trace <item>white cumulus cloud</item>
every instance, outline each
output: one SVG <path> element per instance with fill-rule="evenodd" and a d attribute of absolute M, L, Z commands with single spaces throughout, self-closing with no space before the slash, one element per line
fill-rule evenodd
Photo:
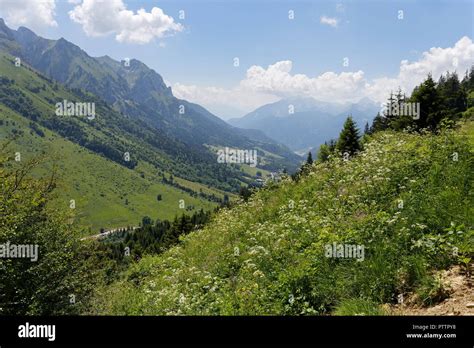
<path fill-rule="evenodd" d="M 178 97 L 207 106 L 211 111 L 218 110 L 217 106 L 227 105 L 229 110 L 240 110 L 242 115 L 260 106 L 286 97 L 303 96 L 309 96 L 322 101 L 333 102 L 356 102 L 366 97 L 378 102 L 384 102 L 390 92 L 397 90 L 399 86 L 408 94 L 431 73 L 435 81 L 446 71 L 457 71 L 461 78 L 474 62 L 474 43 L 469 37 L 464 36 L 452 47 L 443 48 L 435 47 L 425 52 L 419 60 L 412 62 L 405 60 L 401 61 L 398 75 L 393 77 L 383 76 L 373 79 L 367 79 L 362 71 L 336 73 L 329 71 L 313 77 L 303 74 L 292 74 L 293 65 L 291 60 L 280 61 L 265 67 L 254 65 L 247 70 L 246 75 L 234 88 L 227 89 L 216 87 L 204 87 L 192 85 L 176 84 L 172 85 L 174 92 Z"/>
<path fill-rule="evenodd" d="M 149 43 L 155 38 L 161 38 L 183 30 L 183 26 L 175 21 L 171 16 L 165 14 L 161 8 L 153 7 L 150 12 L 140 8 L 135 14 L 134 11 L 128 10 L 122 0 L 109 0 L 105 1 L 95 0 L 84 0 L 82 3 L 74 7 L 69 13 L 70 18 L 74 21 L 82 25 L 83 29 L 88 36 L 102 36 L 114 34 L 117 41 L 122 42 L 141 44 Z"/>
<path fill-rule="evenodd" d="M 54 18 L 56 5 L 54 0 L 0 0 L 0 17 L 4 18 L 7 25 L 15 29 L 20 26 L 24 26 L 36 31 L 40 31 L 45 28 L 57 26 L 57 23 Z"/>
<path fill-rule="evenodd" d="M 247 71 L 246 78 L 240 82 L 241 88 L 248 89 L 257 92 L 262 92 L 272 94 L 280 97 L 305 95 L 310 96 L 318 95 L 318 99 L 332 98 L 335 93 L 339 93 L 339 98 L 354 99 L 358 89 L 364 86 L 364 74 L 362 71 L 352 72 L 343 72 L 339 74 L 332 72 L 326 72 L 321 75 L 312 78 L 302 74 L 291 74 L 292 66 L 292 62 L 288 60 L 286 61 L 281 61 L 267 67 L 266 69 L 260 66 L 252 66 Z"/>
<path fill-rule="evenodd" d="M 469 37 L 464 36 L 452 47 L 444 48 L 436 47 L 430 48 L 427 52 L 423 52 L 422 57 L 418 61 L 410 62 L 406 60 L 402 60 L 400 64 L 400 68 L 398 76 L 392 78 L 386 77 L 377 78 L 367 84 L 366 89 L 367 96 L 377 101 L 384 100 L 388 90 L 396 90 L 398 87 L 410 94 L 414 87 L 424 80 L 430 72 L 436 81 L 440 76 L 448 71 L 452 72 L 456 71 L 461 79 L 463 78 L 465 71 L 471 67 L 474 63 L 474 43 Z"/>
<path fill-rule="evenodd" d="M 201 104 L 217 115 L 225 119 L 234 117 L 238 117 L 264 104 L 275 102 L 281 99 L 275 95 L 262 92 L 257 92 L 240 86 L 230 89 L 208 86 L 210 87 L 202 87 L 194 85 L 188 85 L 177 83 L 171 85 L 173 93 L 176 97 Z"/>

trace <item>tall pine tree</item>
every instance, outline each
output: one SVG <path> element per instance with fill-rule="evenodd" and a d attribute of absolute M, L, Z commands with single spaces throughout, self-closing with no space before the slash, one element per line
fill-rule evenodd
<path fill-rule="evenodd" d="M 370 131 L 371 134 L 380 131 L 382 131 L 388 128 L 388 122 L 386 118 L 379 112 L 378 112 L 373 121 L 371 126 Z"/>
<path fill-rule="evenodd" d="M 370 131 L 368 122 L 366 122 L 364 129 L 364 134 L 370 134 Z"/>
<path fill-rule="evenodd" d="M 466 109 L 467 99 L 466 91 L 462 87 L 460 82 L 456 73 L 451 73 L 447 72 L 446 77 L 442 76 L 438 83 L 437 90 L 442 103 L 440 110 L 442 114 L 440 118 L 446 118 L 454 120 L 461 116 L 461 112 Z"/>
<path fill-rule="evenodd" d="M 353 155 L 359 151 L 361 147 L 359 140 L 360 138 L 359 131 L 356 125 L 351 116 L 349 116 L 346 120 L 344 124 L 343 128 L 339 136 L 336 146 L 337 151 L 343 154 L 347 152 L 349 155 Z"/>
<path fill-rule="evenodd" d="M 418 129 L 423 128 L 427 128 L 433 131 L 436 129 L 441 120 L 442 113 L 440 111 L 440 100 L 436 85 L 430 73 L 427 79 L 421 84 L 415 88 L 410 98 L 410 102 L 420 103 L 420 114 L 419 119 L 414 121 Z"/>

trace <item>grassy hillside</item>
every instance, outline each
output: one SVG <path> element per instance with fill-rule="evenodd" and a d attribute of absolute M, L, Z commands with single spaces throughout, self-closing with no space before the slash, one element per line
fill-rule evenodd
<path fill-rule="evenodd" d="M 13 137 L 13 132 L 24 132 L 8 147 L 13 158 L 15 152 L 21 153 L 21 160 L 25 162 L 37 156 L 45 156 L 44 166 L 37 171 L 38 177 L 46 175 L 54 165 L 58 166 L 59 182 L 57 192 L 57 200 L 53 203 L 59 208 L 69 209 L 70 200 L 74 199 L 76 204 L 75 213 L 78 222 L 86 231 L 90 228 L 92 233 L 97 233 L 101 227 L 107 228 L 128 226 L 136 226 L 143 216 L 147 215 L 153 218 L 171 219 L 185 211 L 179 207 L 179 200 L 183 199 L 186 206 L 192 205 L 197 209 L 203 208 L 207 210 L 217 205 L 206 200 L 196 198 L 183 191 L 160 182 L 160 177 L 146 168 L 144 164 L 140 164 L 133 170 L 100 156 L 65 139 L 45 128 L 37 126 L 40 131 L 44 132 L 44 137 L 39 136 L 30 128 L 28 120 L 0 104 L 0 121 L 4 122 L 0 130 L 0 137 L 4 139 Z M 219 196 L 219 191 L 210 189 L 198 183 L 193 183 L 189 187 L 197 191 L 202 189 Z M 157 194 L 162 194 L 162 201 L 157 200 Z M 183 180 L 183 187 L 187 182 Z"/>
<path fill-rule="evenodd" d="M 416 293 L 421 304 L 431 304 L 447 295 L 435 276 L 435 271 L 457 263 L 468 263 L 474 252 L 473 229 L 474 206 L 472 189 L 474 168 L 473 144 L 474 128 L 472 122 L 455 131 L 444 131 L 440 135 L 396 133 L 389 131 L 376 133 L 365 145 L 365 151 L 348 161 L 336 158 L 321 164 L 313 164 L 310 173 L 298 182 L 283 180 L 280 184 L 261 190 L 247 202 L 221 212 L 204 229 L 190 234 L 182 239 L 182 243 L 159 256 L 149 256 L 132 266 L 123 280 L 101 290 L 95 307 L 99 313 L 136 315 L 145 314 L 221 314 L 225 315 L 284 314 L 289 315 L 312 314 L 382 314 L 381 303 L 396 303 L 401 294 Z M 333 243 L 363 247 L 364 253 L 357 258 L 342 258 L 328 257 L 326 246 Z"/>
<path fill-rule="evenodd" d="M 194 152 L 183 145 L 162 137 L 160 133 L 145 127 L 132 126 L 124 116 L 115 112 L 91 95 L 77 95 L 72 91 L 52 82 L 26 65 L 15 67 L 12 56 L 0 53 L 0 77 L 2 81 L 0 88 L 0 142 L 13 139 L 8 149 L 13 158 L 15 152 L 19 152 L 23 162 L 40 155 L 44 157 L 44 166 L 37 171 L 36 175 L 47 175 L 53 165 L 57 166 L 60 178 L 56 204 L 59 208 L 69 209 L 71 198 L 76 202 L 75 215 L 80 227 L 87 232 L 98 233 L 99 229 L 137 225 L 146 214 L 154 219 L 172 219 L 183 212 L 190 213 L 201 208 L 208 210 L 217 206 L 216 199 L 223 199 L 225 192 L 210 185 L 191 181 L 187 177 L 209 178 L 217 173 L 209 169 L 211 159 L 193 158 Z M 98 117 L 92 121 L 78 117 L 59 117 L 54 114 L 54 102 L 65 100 L 92 100 L 96 102 Z M 180 187 L 163 183 L 163 177 L 169 178 L 172 173 Z M 126 151 L 130 151 L 133 164 L 124 162 L 121 156 Z M 178 177 L 179 172 L 190 174 L 184 178 Z M 185 208 L 180 207 L 180 199 L 184 200 Z M 215 201 L 205 198 L 212 196 L 216 197 Z M 200 165 L 194 166 L 191 161 L 197 161 Z M 219 183 L 214 178 L 208 182 Z M 195 192 L 185 192 L 184 187 Z M 156 198 L 161 193 L 161 202 Z M 177 153 L 166 153 L 168 149 Z M 201 192 L 207 197 L 199 197 Z M 230 198 L 236 196 L 228 194 Z"/>
<path fill-rule="evenodd" d="M 146 162 L 155 168 L 156 172 L 167 173 L 222 190 L 238 192 L 241 180 L 248 181 L 252 180 L 249 176 L 230 166 L 223 166 L 216 162 L 216 154 L 208 152 L 204 146 L 186 144 L 165 134 L 162 130 L 156 129 L 139 120 L 131 118 L 114 110 L 98 97 L 81 90 L 71 90 L 45 77 L 24 63 L 19 67 L 15 67 L 13 57 L 0 52 L 0 103 L 28 119 L 33 123 L 47 128 L 77 144 L 129 168 L 134 168 L 138 162 Z M 82 117 L 55 116 L 55 103 L 64 101 L 94 102 L 97 116 L 92 120 Z M 130 162 L 124 162 L 124 152 L 130 153 Z"/>

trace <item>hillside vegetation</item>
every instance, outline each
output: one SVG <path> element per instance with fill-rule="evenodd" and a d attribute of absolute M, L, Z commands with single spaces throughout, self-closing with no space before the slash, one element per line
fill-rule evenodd
<path fill-rule="evenodd" d="M 142 133 L 138 140 L 146 140 L 145 150 L 151 145 L 156 149 L 164 152 L 175 160 L 167 163 L 174 170 L 173 174 L 194 181 L 198 181 L 228 190 L 232 187 L 236 193 L 239 188 L 238 183 L 230 179 L 241 178 L 240 173 L 216 164 L 215 155 L 207 151 L 203 145 L 229 146 L 244 149 L 262 148 L 266 151 L 280 156 L 267 158 L 265 169 L 276 170 L 283 168 L 290 170 L 295 168 L 301 159 L 284 146 L 276 143 L 258 131 L 248 132 L 232 127 L 202 107 L 174 97 L 171 88 L 167 87 L 160 75 L 136 59 L 132 59 L 126 65 L 124 61 L 116 61 L 107 56 L 95 58 L 90 56 L 81 48 L 62 38 L 58 40 L 48 40 L 23 27 L 13 30 L 7 27 L 0 17 L 0 49 L 27 64 L 46 77 L 74 91 L 86 91 L 103 101 L 114 110 L 126 116 L 129 124 L 120 123 L 121 129 L 129 129 L 139 126 L 141 133 L 146 128 L 154 134 L 151 139 Z M 141 151 L 141 159 L 149 160 L 153 158 L 147 151 Z M 78 96 L 77 100 L 90 100 L 90 95 L 84 94 Z M 117 125 L 117 120 L 108 119 L 109 126 Z M 135 143 L 137 139 L 129 139 L 129 143 Z"/>
<path fill-rule="evenodd" d="M 78 117 L 59 117 L 55 115 L 54 100 L 79 100 L 81 91 L 73 91 L 56 84 L 26 65 L 15 67 L 11 56 L 0 53 L 0 138 L 14 140 L 8 150 L 11 157 L 18 151 L 24 161 L 44 154 L 44 161 L 35 169 L 37 176 L 46 175 L 53 165 L 60 167 L 58 198 L 54 203 L 60 208 L 68 210 L 71 198 L 75 200 L 76 218 L 82 228 L 95 234 L 102 228 L 122 227 L 136 224 L 146 215 L 168 220 L 185 211 L 178 206 L 181 198 L 187 208 L 211 210 L 222 202 L 225 194 L 221 189 L 230 189 L 229 181 L 238 187 L 243 182 L 251 182 L 251 177 L 238 173 L 242 181 L 233 180 L 231 173 L 232 168 L 219 166 L 211 155 L 206 159 L 200 158 L 197 152 L 179 142 L 163 137 L 161 133 L 143 125 L 134 125 L 124 116 L 114 111 L 91 95 L 86 96 L 97 103 L 98 117 L 92 121 Z M 122 156 L 129 151 L 131 160 L 127 163 Z M 173 173 L 175 177 L 174 182 L 167 182 Z M 196 182 L 198 177 L 208 185 Z M 157 201 L 158 194 L 162 195 L 162 202 Z M 209 168 L 218 168 L 222 173 Z M 227 178 L 220 182 L 221 177 Z"/>
<path fill-rule="evenodd" d="M 312 164 L 307 174 L 295 182 L 287 178 L 254 194 L 248 201 L 220 211 L 207 226 L 184 237 L 179 245 L 158 256 L 146 256 L 128 270 L 124 279 L 99 290 L 93 307 L 98 313 L 136 315 L 184 315 L 335 314 L 383 314 L 380 304 L 393 303 L 406 293 L 416 293 L 421 304 L 427 305 L 446 297 L 446 292 L 435 276 L 434 271 L 456 264 L 469 264 L 474 249 L 473 222 L 473 179 L 474 167 L 473 146 L 474 128 L 471 120 L 455 130 L 442 130 L 436 135 L 427 132 L 415 133 L 382 131 L 366 137 L 363 151 L 347 160 L 334 156 L 325 162 Z M 325 246 L 332 243 L 364 246 L 363 259 L 327 257 Z"/>
<path fill-rule="evenodd" d="M 170 220 L 186 210 L 179 208 L 179 200 L 183 199 L 185 206 L 191 206 L 195 209 L 203 208 L 207 210 L 213 209 L 217 204 L 190 195 L 183 191 L 161 182 L 161 178 L 152 171 L 140 165 L 134 170 L 117 164 L 75 144 L 42 127 L 36 127 L 45 137 L 38 135 L 31 129 L 27 120 L 11 110 L 0 105 L 0 122 L 5 122 L 0 129 L 0 137 L 5 138 L 12 137 L 14 130 L 22 132 L 8 148 L 9 155 L 13 158 L 16 152 L 20 153 L 22 162 L 43 156 L 44 160 L 34 173 L 36 177 L 44 177 L 56 166 L 59 172 L 55 199 L 51 202 L 59 209 L 74 212 L 76 221 L 86 234 L 97 234 L 101 228 L 108 228 L 129 226 L 137 226 L 142 217 L 146 215 Z M 201 184 L 193 183 L 195 191 L 206 190 L 212 195 L 212 190 Z M 76 208 L 70 210 L 70 202 L 73 198 Z M 158 195 L 162 195 L 162 201 L 157 200 Z M 18 167 L 16 162 L 10 168 Z M 217 197 L 219 191 L 214 190 Z"/>

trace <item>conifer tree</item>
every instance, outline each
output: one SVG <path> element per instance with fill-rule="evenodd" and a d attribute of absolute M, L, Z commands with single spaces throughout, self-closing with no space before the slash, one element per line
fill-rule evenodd
<path fill-rule="evenodd" d="M 327 145 L 328 145 L 328 148 L 331 154 L 332 153 L 336 150 L 336 145 L 337 141 L 335 139 L 331 139 Z"/>
<path fill-rule="evenodd" d="M 460 82 L 456 73 L 451 73 L 447 72 L 446 77 L 442 76 L 438 81 L 437 90 L 442 103 L 440 110 L 442 114 L 441 118 L 455 119 L 460 117 L 460 113 L 466 109 L 467 99 L 466 91 L 462 87 Z"/>
<path fill-rule="evenodd" d="M 474 65 L 472 65 L 470 70 L 468 71 L 466 71 L 465 76 L 462 81 L 462 85 L 463 87 L 466 91 L 467 92 L 474 90 Z"/>
<path fill-rule="evenodd" d="M 356 125 L 351 116 L 349 116 L 346 120 L 343 127 L 338 140 L 336 146 L 337 151 L 341 153 L 349 153 L 349 155 L 353 155 L 360 150 L 359 131 Z"/>
<path fill-rule="evenodd" d="M 366 122 L 364 129 L 364 134 L 370 134 L 370 131 L 368 122 Z"/>
<path fill-rule="evenodd" d="M 379 111 L 375 117 L 372 123 L 372 125 L 370 129 L 370 133 L 372 134 L 376 132 L 384 130 L 388 128 L 388 123 L 386 118 L 382 115 L 381 115 Z"/>
<path fill-rule="evenodd" d="M 434 131 L 439 123 L 442 115 L 440 111 L 440 100 L 438 92 L 436 88 L 436 84 L 433 79 L 431 74 L 429 74 L 427 79 L 420 85 L 415 88 L 410 99 L 411 102 L 420 103 L 420 115 L 418 120 L 414 120 L 418 129 L 423 128 L 427 128 Z"/>
<path fill-rule="evenodd" d="M 388 117 L 388 128 L 398 131 L 400 131 L 409 127 L 412 128 L 413 126 L 414 118 L 413 114 L 407 113 L 405 112 L 407 111 L 404 105 L 407 101 L 405 94 L 403 94 L 400 86 L 394 98 L 392 98 L 391 111 L 392 113 L 390 117 Z"/>

